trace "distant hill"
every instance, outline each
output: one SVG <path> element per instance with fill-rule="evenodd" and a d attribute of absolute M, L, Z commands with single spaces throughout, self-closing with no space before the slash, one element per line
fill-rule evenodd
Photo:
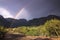
<path fill-rule="evenodd" d="M 43 25 L 47 20 L 56 19 L 60 20 L 60 17 L 59 16 L 51 15 L 47 16 L 47 17 L 35 18 L 31 20 L 27 21 L 26 19 L 18 19 L 20 20 L 9 18 L 2 18 L 4 17 L 0 15 L 0 25 L 6 27 L 14 27 L 27 26 L 36 26 Z"/>
<path fill-rule="evenodd" d="M 36 26 L 43 25 L 47 20 L 56 19 L 60 20 L 60 17 L 58 16 L 52 15 L 50 15 L 46 17 L 36 18 L 28 21 L 28 24 L 32 26 Z"/>
<path fill-rule="evenodd" d="M 2 26 L 6 27 L 10 26 L 10 22 L 8 21 L 4 18 L 2 18 L 4 17 L 0 15 L 0 26 Z"/>
<path fill-rule="evenodd" d="M 27 24 L 27 20 L 25 19 L 18 19 L 20 20 L 14 19 L 6 19 L 11 23 L 10 27 L 14 27 L 21 26 L 26 26 Z"/>

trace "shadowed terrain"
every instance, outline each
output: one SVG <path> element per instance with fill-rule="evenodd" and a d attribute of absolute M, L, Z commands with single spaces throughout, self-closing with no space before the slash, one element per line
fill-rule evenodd
<path fill-rule="evenodd" d="M 50 38 L 51 37 L 46 37 L 42 36 L 44 37 L 40 36 L 28 36 L 17 34 L 8 34 L 5 36 L 5 40 L 60 40 L 60 36 L 59 38 L 54 37 Z"/>

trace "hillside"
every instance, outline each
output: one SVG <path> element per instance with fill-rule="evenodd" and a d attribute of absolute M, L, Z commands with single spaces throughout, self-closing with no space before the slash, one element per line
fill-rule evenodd
<path fill-rule="evenodd" d="M 47 16 L 47 17 L 35 18 L 28 21 L 25 19 L 18 19 L 20 20 L 9 18 L 2 18 L 4 17 L 0 15 L 0 25 L 7 27 L 12 27 L 25 26 L 36 26 L 43 25 L 47 20 L 56 19 L 60 20 L 60 17 L 59 16 L 51 15 Z"/>

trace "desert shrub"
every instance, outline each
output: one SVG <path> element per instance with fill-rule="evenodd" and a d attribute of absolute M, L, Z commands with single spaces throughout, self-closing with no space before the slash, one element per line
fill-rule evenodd
<path fill-rule="evenodd" d="M 41 26 L 43 27 L 40 27 L 40 36 L 48 36 L 49 34 L 48 29 L 47 31 L 45 26 Z"/>
<path fill-rule="evenodd" d="M 53 19 L 46 21 L 44 25 L 36 26 L 30 26 L 32 27 L 28 26 L 27 27 L 25 26 L 15 28 L 11 28 L 7 29 L 10 31 L 11 30 L 11 31 L 20 33 L 26 35 L 37 36 L 41 35 L 39 36 L 56 36 L 60 35 L 60 20 L 56 19 Z M 10 29 L 10 30 L 9 30 L 9 29 Z"/>
<path fill-rule="evenodd" d="M 27 28 L 27 30 L 26 35 L 37 36 L 39 35 L 38 28 L 36 27 L 31 27 Z"/>
<path fill-rule="evenodd" d="M 60 35 L 60 31 L 59 33 L 60 29 L 60 20 L 54 19 L 47 21 L 44 26 L 46 27 L 46 30 L 48 30 L 50 36 L 56 36 Z"/>
<path fill-rule="evenodd" d="M 0 26 L 0 38 L 4 38 L 4 37 L 6 33 L 7 32 L 3 26 Z"/>
<path fill-rule="evenodd" d="M 24 26 L 20 27 L 19 27 L 15 29 L 15 32 L 17 32 L 21 34 L 25 34 L 27 32 L 27 28 Z"/>

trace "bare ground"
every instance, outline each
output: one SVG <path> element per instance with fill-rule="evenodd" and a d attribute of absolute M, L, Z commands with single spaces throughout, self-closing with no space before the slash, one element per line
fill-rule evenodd
<path fill-rule="evenodd" d="M 5 36 L 4 40 L 60 40 L 60 36 L 59 38 L 52 38 L 48 37 L 36 36 L 28 36 L 17 34 L 9 34 L 5 35 Z"/>

